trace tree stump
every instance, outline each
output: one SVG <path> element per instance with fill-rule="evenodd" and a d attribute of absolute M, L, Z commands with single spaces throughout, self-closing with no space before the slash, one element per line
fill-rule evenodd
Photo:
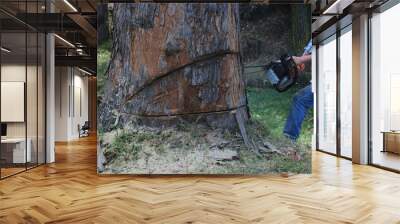
<path fill-rule="evenodd" d="M 113 33 L 112 55 L 105 85 L 105 90 L 100 102 L 99 113 L 100 128 L 104 130 L 110 130 L 116 125 L 123 125 L 133 120 L 152 125 L 159 125 L 163 123 L 173 124 L 182 119 L 199 122 L 203 121 L 212 126 L 221 127 L 237 127 L 235 115 L 239 109 L 241 115 L 248 116 L 245 88 L 239 51 L 239 4 L 219 3 L 203 4 L 199 3 L 177 4 L 138 3 L 136 4 L 115 4 L 112 19 Z"/>

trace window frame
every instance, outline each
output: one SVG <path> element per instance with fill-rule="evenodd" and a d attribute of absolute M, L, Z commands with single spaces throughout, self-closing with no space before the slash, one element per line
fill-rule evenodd
<path fill-rule="evenodd" d="M 388 0 L 388 1 L 376 8 L 372 10 L 368 11 L 368 29 L 367 34 L 368 44 L 367 63 L 368 69 L 367 67 L 368 90 L 368 94 L 367 98 L 368 106 L 367 104 L 368 109 L 367 113 L 368 119 L 368 138 L 368 154 L 367 152 L 368 158 L 368 165 L 379 168 L 385 170 L 397 173 L 400 173 L 400 170 L 379 164 L 373 162 L 373 155 L 374 151 L 373 144 L 373 131 L 372 120 L 373 116 L 372 109 L 373 105 L 372 98 L 373 91 L 372 84 L 372 53 L 373 38 L 372 31 L 372 19 L 374 18 L 374 14 L 379 14 L 383 13 L 388 10 L 397 5 L 400 4 L 400 0 Z"/>
<path fill-rule="evenodd" d="M 340 61 L 340 37 L 348 32 L 352 32 L 352 22 L 349 23 L 340 28 L 336 28 L 336 32 L 334 32 L 330 35 L 327 36 L 323 39 L 317 41 L 316 48 L 316 93 L 315 95 L 316 99 L 316 133 L 316 151 L 322 152 L 331 155 L 348 160 L 352 160 L 353 158 L 342 155 L 341 150 L 341 124 L 340 111 L 341 113 L 340 106 L 341 102 L 340 97 L 341 72 Z M 328 42 L 331 41 L 336 41 L 336 102 L 336 149 L 335 153 L 330 152 L 321 148 L 320 149 L 319 137 L 319 133 L 320 129 L 319 124 L 320 118 L 319 113 L 320 115 L 319 107 L 320 101 L 318 98 L 318 92 L 320 84 L 319 76 L 320 78 L 319 69 L 319 52 L 318 50 L 322 42 Z M 328 40 L 331 38 L 333 40 Z M 331 37 L 336 36 L 333 38 Z"/>

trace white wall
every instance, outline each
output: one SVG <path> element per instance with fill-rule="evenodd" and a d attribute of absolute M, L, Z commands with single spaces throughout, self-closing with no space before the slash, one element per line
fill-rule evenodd
<path fill-rule="evenodd" d="M 69 98 L 68 93 L 69 82 L 70 84 L 68 73 L 68 67 L 56 67 L 55 70 L 55 114 L 54 112 L 55 118 L 55 141 L 64 141 L 68 140 L 68 115 L 69 117 L 68 110 L 68 102 Z"/>
<path fill-rule="evenodd" d="M 56 80 L 55 84 L 56 88 L 55 95 L 55 127 L 56 125 L 55 138 L 56 141 L 70 141 L 79 138 L 78 125 L 83 125 L 85 121 L 88 121 L 88 78 L 81 72 L 78 69 L 70 67 L 56 67 Z"/>
<path fill-rule="evenodd" d="M 74 108 L 72 108 L 73 116 L 72 122 L 71 126 L 72 126 L 71 134 L 73 138 L 77 138 L 79 134 L 78 131 L 78 127 L 77 129 L 78 124 L 82 126 L 86 120 L 87 122 L 88 120 L 88 77 L 84 76 L 81 76 L 84 74 L 78 71 L 78 75 L 76 74 L 77 70 L 75 70 L 74 81 L 73 86 L 74 84 L 74 93 L 73 91 L 74 96 L 72 96 L 74 100 Z"/>

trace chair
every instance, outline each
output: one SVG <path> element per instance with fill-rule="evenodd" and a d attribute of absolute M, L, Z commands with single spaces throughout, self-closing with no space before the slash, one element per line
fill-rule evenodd
<path fill-rule="evenodd" d="M 81 128 L 79 124 L 78 125 L 79 138 L 83 137 L 87 137 L 89 135 L 89 131 L 90 127 L 89 121 L 85 121 L 85 122 L 82 126 Z"/>

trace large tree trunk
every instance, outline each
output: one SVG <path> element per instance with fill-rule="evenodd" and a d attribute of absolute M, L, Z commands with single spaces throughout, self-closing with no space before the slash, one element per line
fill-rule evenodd
<path fill-rule="evenodd" d="M 139 4 L 115 4 L 113 15 L 113 44 L 112 55 L 100 111 L 99 119 L 103 129 L 108 130 L 114 125 L 122 125 L 134 119 L 155 124 L 164 121 L 174 123 L 181 119 L 202 120 L 213 126 L 231 127 L 236 125 L 236 120 L 247 119 L 245 89 L 239 52 L 239 4 L 165 4 L 141 3 Z"/>

